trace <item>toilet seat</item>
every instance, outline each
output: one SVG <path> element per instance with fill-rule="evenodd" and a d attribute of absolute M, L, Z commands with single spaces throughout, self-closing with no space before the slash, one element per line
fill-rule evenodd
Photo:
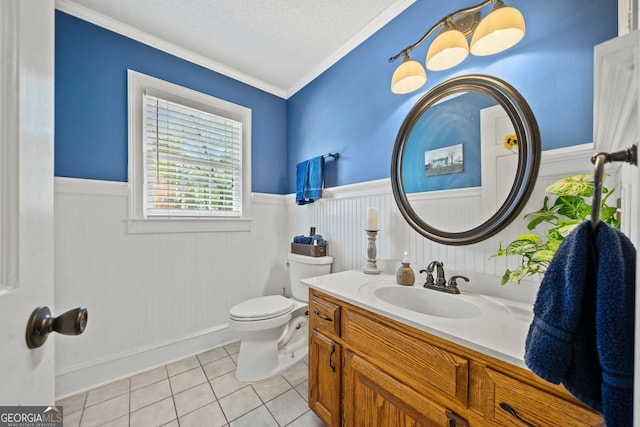
<path fill-rule="evenodd" d="M 251 299 L 240 303 L 232 307 L 229 311 L 229 318 L 238 321 L 255 321 L 271 319 L 284 315 L 292 311 L 295 304 L 292 300 L 280 295 L 270 295 Z"/>

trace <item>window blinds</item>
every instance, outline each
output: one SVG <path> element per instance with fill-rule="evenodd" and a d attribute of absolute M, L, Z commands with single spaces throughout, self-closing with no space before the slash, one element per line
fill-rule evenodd
<path fill-rule="evenodd" d="M 146 94 L 144 98 L 144 117 L 145 203 L 145 216 L 241 217 L 242 135 L 242 123 Z"/>

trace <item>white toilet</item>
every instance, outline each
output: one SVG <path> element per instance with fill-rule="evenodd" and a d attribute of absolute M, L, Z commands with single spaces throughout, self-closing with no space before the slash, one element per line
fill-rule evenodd
<path fill-rule="evenodd" d="M 271 295 L 247 300 L 232 307 L 229 311 L 229 328 L 239 336 L 241 342 L 236 374 L 238 380 L 247 382 L 263 380 L 275 375 L 296 363 L 308 354 L 308 287 L 302 284 L 300 280 L 330 273 L 333 258 L 329 256 L 315 257 L 293 254 L 289 254 L 289 275 L 292 297 L 288 298 L 278 295 Z"/>

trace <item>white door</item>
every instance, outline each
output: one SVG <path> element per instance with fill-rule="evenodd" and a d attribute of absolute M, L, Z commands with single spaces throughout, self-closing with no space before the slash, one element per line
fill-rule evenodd
<path fill-rule="evenodd" d="M 634 183 L 635 191 L 630 194 L 632 215 L 635 215 L 631 218 L 632 226 L 631 236 L 636 249 L 636 285 L 635 346 L 634 350 L 635 354 L 634 377 L 634 426 L 640 426 L 640 395 L 640 298 L 640 293 L 639 289 L 640 279 L 640 250 L 640 172 L 640 166 L 624 166 L 632 171 L 629 174 L 631 181 L 629 181 Z M 640 120 L 640 111 L 638 117 Z"/>
<path fill-rule="evenodd" d="M 39 305 L 53 307 L 53 127 L 54 22 L 54 0 L 0 0 L 0 7 L 0 163 L 0 406 L 15 405 L 41 406 L 54 404 L 54 340 L 50 337 L 41 348 L 28 349 L 25 338 L 26 324 L 33 310 Z"/>

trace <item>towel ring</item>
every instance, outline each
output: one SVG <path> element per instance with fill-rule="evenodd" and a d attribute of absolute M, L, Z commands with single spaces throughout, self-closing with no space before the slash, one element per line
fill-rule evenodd
<path fill-rule="evenodd" d="M 637 145 L 633 143 L 633 145 L 624 150 L 612 153 L 598 152 L 592 156 L 591 161 L 594 165 L 594 185 L 592 203 L 591 222 L 592 230 L 594 233 L 600 221 L 601 198 L 602 192 L 602 185 L 604 170 L 604 164 L 612 162 L 626 162 L 637 166 Z"/>

